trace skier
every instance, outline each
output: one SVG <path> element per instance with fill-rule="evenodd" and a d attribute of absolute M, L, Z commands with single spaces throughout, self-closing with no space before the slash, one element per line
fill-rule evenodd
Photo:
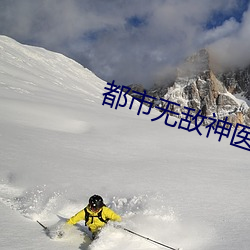
<path fill-rule="evenodd" d="M 92 233 L 92 238 L 94 239 L 97 235 L 101 228 L 105 226 L 106 223 L 110 220 L 119 222 L 121 221 L 121 217 L 112 210 L 110 208 L 106 207 L 101 196 L 97 195 L 94 195 L 89 198 L 89 203 L 86 207 L 70 218 L 67 222 L 67 224 L 71 225 L 75 224 L 81 220 L 85 220 L 85 224 L 89 229 Z"/>

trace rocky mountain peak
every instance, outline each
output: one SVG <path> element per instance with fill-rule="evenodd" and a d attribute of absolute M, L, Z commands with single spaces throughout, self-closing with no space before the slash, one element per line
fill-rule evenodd
<path fill-rule="evenodd" d="M 164 97 L 165 99 L 173 101 L 187 107 L 193 108 L 197 110 L 201 110 L 203 115 L 209 117 L 215 114 L 217 118 L 222 119 L 228 118 L 229 121 L 235 125 L 238 123 L 250 125 L 250 110 L 247 104 L 244 100 L 236 98 L 233 94 L 236 93 L 245 93 L 246 97 L 248 92 L 250 97 L 249 85 L 250 75 L 250 67 L 248 67 L 249 71 L 245 70 L 237 72 L 233 71 L 222 74 L 217 74 L 212 70 L 213 66 L 211 63 L 209 51 L 204 48 L 193 55 L 187 58 L 183 64 L 177 70 L 178 73 L 176 79 L 173 84 L 168 90 Z"/>
<path fill-rule="evenodd" d="M 209 70 L 210 70 L 210 64 L 209 53 L 206 49 L 202 49 L 190 57 L 189 57 L 178 67 L 177 72 L 177 77 L 193 77 L 199 75 L 201 75 L 205 73 Z"/>
<path fill-rule="evenodd" d="M 227 116 L 229 121 L 235 126 L 238 123 L 248 125 L 250 126 L 250 110 L 246 101 L 239 98 L 239 94 L 250 98 L 250 65 L 247 69 L 220 73 L 215 72 L 209 52 L 207 49 L 202 49 L 186 59 L 178 68 L 176 78 L 170 86 L 168 85 L 155 86 L 147 92 L 157 98 L 161 98 L 180 104 L 181 107 L 174 106 L 172 111 L 179 113 L 179 118 L 183 117 L 182 112 L 185 106 L 195 109 L 196 111 L 201 110 L 201 114 L 207 117 L 212 117 L 216 116 L 219 119 L 226 119 Z M 161 103 L 162 108 L 167 105 L 166 101 Z M 238 94 L 237 98 L 234 94 Z"/>

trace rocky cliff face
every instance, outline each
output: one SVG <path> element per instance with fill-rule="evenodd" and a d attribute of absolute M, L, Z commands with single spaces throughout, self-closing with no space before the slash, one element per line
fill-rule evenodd
<path fill-rule="evenodd" d="M 217 78 L 224 84 L 228 92 L 233 95 L 237 98 L 237 100 L 241 102 L 240 110 L 237 114 L 242 117 L 242 124 L 246 124 L 246 125 L 250 126 L 250 110 L 248 107 L 250 104 L 250 66 L 247 67 L 243 69 L 241 69 L 228 70 L 227 72 L 217 74 Z M 245 104 L 243 101 L 240 100 L 245 100 Z"/>
<path fill-rule="evenodd" d="M 228 70 L 227 72 L 226 72 L 219 74 L 218 75 L 218 79 L 224 83 L 228 91 L 233 94 L 239 94 L 243 97 L 244 97 L 248 100 L 250 100 L 250 66 L 247 67 L 243 69 Z"/>
<path fill-rule="evenodd" d="M 246 97 L 249 92 L 248 88 L 249 82 L 249 75 L 246 71 L 230 72 L 216 75 L 211 68 L 209 54 L 207 50 L 203 49 L 196 54 L 188 58 L 178 70 L 177 77 L 173 85 L 168 90 L 163 99 L 174 101 L 184 106 L 203 111 L 202 114 L 208 117 L 215 115 L 220 119 L 224 119 L 228 117 L 229 122 L 233 123 L 234 126 L 236 123 L 249 124 L 249 108 L 246 102 L 235 97 L 233 94 L 238 93 L 243 93 Z"/>
<path fill-rule="evenodd" d="M 181 108 L 173 105 L 172 110 L 181 113 L 184 106 L 185 107 L 195 108 L 196 112 L 201 109 L 201 114 L 207 117 L 211 117 L 214 113 L 218 119 L 224 119 L 228 116 L 228 121 L 235 125 L 238 123 L 245 124 L 250 126 L 250 110 L 245 100 L 250 99 L 250 67 L 244 69 L 219 73 L 214 73 L 210 64 L 209 52 L 207 50 L 203 49 L 186 60 L 177 70 L 177 77 L 171 86 L 163 86 L 159 87 L 155 86 L 152 89 L 148 90 L 148 94 L 157 98 L 161 97 L 167 100 L 180 104 Z M 160 103 L 163 107 L 167 105 L 165 102 Z M 179 117 L 184 117 L 180 113 Z"/>

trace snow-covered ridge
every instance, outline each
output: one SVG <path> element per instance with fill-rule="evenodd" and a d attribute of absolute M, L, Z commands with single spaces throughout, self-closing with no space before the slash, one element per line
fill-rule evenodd
<path fill-rule="evenodd" d="M 0 83 L 3 89 L 7 89 L 12 90 L 18 93 L 29 94 L 37 94 L 39 86 L 44 91 L 46 90 L 51 91 L 54 89 L 59 92 L 64 92 L 69 90 L 77 94 L 85 94 L 85 99 L 89 96 L 92 97 L 99 98 L 99 94 L 103 89 L 103 81 L 97 77 L 90 71 L 71 59 L 68 58 L 59 53 L 51 52 L 42 48 L 24 45 L 21 44 L 12 39 L 5 36 L 0 36 L 0 70 L 1 76 Z"/>
<path fill-rule="evenodd" d="M 1 76 L 0 81 L 0 92 L 1 100 L 0 113 L 3 121 L 15 121 L 20 124 L 59 131 L 78 133 L 88 130 L 89 126 L 87 122 L 72 115 L 75 112 L 67 108 L 62 109 L 55 106 L 51 108 L 50 103 L 57 103 L 70 101 L 67 95 L 72 95 L 76 100 L 78 99 L 83 106 L 85 102 L 101 102 L 101 93 L 103 92 L 104 82 L 96 76 L 90 71 L 74 61 L 60 54 L 56 53 L 37 47 L 23 45 L 10 38 L 4 36 L 0 36 L 0 72 Z M 8 114 L 6 114 L 6 109 L 8 109 Z"/>

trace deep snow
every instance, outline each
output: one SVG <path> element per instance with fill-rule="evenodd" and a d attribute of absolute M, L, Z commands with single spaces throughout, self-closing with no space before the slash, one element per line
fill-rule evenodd
<path fill-rule="evenodd" d="M 0 249 L 81 249 L 100 250 L 109 249 L 134 250 L 138 249 L 149 250 L 163 248 L 152 243 L 109 225 L 102 232 L 97 240 L 91 244 L 83 232 L 84 223 L 69 229 L 63 239 L 50 239 L 36 222 L 38 220 L 53 228 L 59 220 L 58 215 L 67 218 L 86 206 L 89 196 L 96 193 L 102 195 L 107 205 L 113 209 L 123 217 L 123 226 L 138 233 L 173 247 L 180 247 L 186 250 L 234 250 L 238 249 L 246 250 L 250 248 L 249 230 L 250 204 L 249 198 L 250 188 L 249 151 L 230 146 L 230 139 L 224 138 L 218 143 L 218 135 L 205 136 L 207 131 L 202 129 L 203 135 L 199 136 L 197 132 L 189 132 L 164 125 L 164 118 L 154 122 L 150 120 L 160 114 L 153 109 L 148 117 L 142 113 L 137 117 L 138 103 L 131 111 L 128 107 L 115 109 L 102 104 L 105 82 L 80 65 L 62 55 L 39 48 L 22 45 L 7 37 L 0 36 L 0 191 L 1 230 Z"/>

